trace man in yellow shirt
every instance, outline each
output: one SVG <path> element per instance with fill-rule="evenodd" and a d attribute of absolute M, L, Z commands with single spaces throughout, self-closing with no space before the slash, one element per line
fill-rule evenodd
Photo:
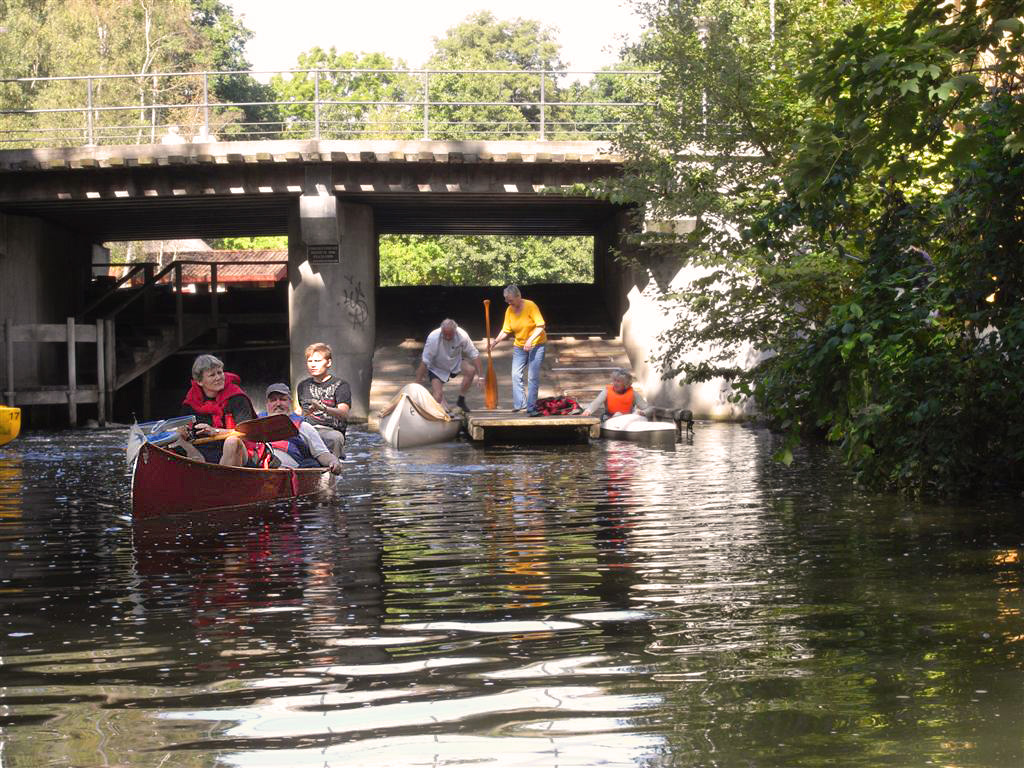
<path fill-rule="evenodd" d="M 517 285 L 510 285 L 503 290 L 505 300 L 508 305 L 501 330 L 492 342 L 492 348 L 511 335 L 514 339 L 512 370 L 513 398 L 513 411 L 525 410 L 530 415 L 540 415 L 536 407 L 538 395 L 540 370 L 544 358 L 546 343 L 545 322 L 535 302 L 523 298 Z"/>

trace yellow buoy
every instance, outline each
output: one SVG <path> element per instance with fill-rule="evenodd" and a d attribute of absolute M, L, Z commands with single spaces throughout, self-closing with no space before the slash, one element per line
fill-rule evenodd
<path fill-rule="evenodd" d="M 0 446 L 7 444 L 17 437 L 20 431 L 21 419 L 21 413 L 20 409 L 16 407 L 0 406 Z"/>

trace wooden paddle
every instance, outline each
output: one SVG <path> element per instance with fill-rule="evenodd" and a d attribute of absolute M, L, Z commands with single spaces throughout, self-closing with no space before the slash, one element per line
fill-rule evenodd
<path fill-rule="evenodd" d="M 487 339 L 487 347 L 488 363 L 485 384 L 485 407 L 489 410 L 493 410 L 497 408 L 498 404 L 498 391 L 496 378 L 491 351 L 491 335 L 489 313 L 490 300 L 485 299 L 483 302 L 485 311 L 485 324 Z"/>
<path fill-rule="evenodd" d="M 279 440 L 284 440 L 297 435 L 298 431 L 294 423 L 287 414 L 275 414 L 264 417 L 243 421 L 236 425 L 234 429 L 212 437 L 205 437 L 192 441 L 196 445 L 221 440 L 231 437 L 240 437 L 245 440 L 253 442 L 269 442 Z"/>

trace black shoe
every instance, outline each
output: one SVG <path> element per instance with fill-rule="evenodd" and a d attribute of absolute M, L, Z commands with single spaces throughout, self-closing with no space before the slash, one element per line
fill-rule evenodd
<path fill-rule="evenodd" d="M 457 406 L 462 409 L 466 413 L 472 412 L 466 403 L 464 396 L 460 395 L 457 400 Z"/>

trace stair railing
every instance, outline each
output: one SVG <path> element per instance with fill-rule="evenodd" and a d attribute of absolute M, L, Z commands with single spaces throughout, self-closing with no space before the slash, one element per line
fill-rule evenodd
<path fill-rule="evenodd" d="M 223 265 L 262 265 L 267 266 L 287 264 L 286 260 L 265 261 L 249 260 L 218 260 L 212 261 L 174 260 L 158 271 L 154 262 L 126 263 L 106 262 L 94 263 L 92 267 L 129 267 L 128 271 L 106 292 L 95 300 L 82 312 L 83 317 L 100 306 L 124 286 L 132 282 L 141 272 L 145 274 L 141 290 L 125 297 L 119 304 L 105 314 L 103 327 L 106 338 L 103 346 L 106 359 L 107 380 L 112 385 L 106 390 L 111 401 L 117 387 L 116 368 L 116 316 L 140 299 L 144 301 L 143 322 L 150 322 L 156 286 L 166 278 L 173 283 L 175 295 L 175 315 L 176 341 L 179 347 L 184 346 L 183 268 L 187 265 L 206 266 L 210 268 L 210 319 L 213 324 L 217 324 L 220 318 L 218 292 L 219 287 L 218 266 Z"/>

